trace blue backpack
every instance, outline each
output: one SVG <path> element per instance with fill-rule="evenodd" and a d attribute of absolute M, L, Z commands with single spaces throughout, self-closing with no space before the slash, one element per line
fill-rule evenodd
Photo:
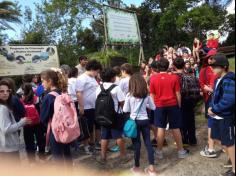
<path fill-rule="evenodd" d="M 139 114 L 142 106 L 144 102 L 145 99 L 143 99 L 138 110 L 137 115 L 135 119 L 135 120 L 134 120 L 130 118 L 125 124 L 124 129 L 124 133 L 125 137 L 132 138 L 137 138 L 137 127 L 136 120 Z"/>

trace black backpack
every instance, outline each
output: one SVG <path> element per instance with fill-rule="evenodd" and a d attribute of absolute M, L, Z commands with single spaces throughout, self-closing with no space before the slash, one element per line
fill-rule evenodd
<path fill-rule="evenodd" d="M 181 77 L 181 94 L 182 98 L 188 100 L 192 100 L 197 101 L 201 99 L 200 88 L 199 80 L 194 76 L 192 75 L 186 74 L 182 74 Z"/>
<path fill-rule="evenodd" d="M 103 127 L 107 127 L 109 128 L 113 126 L 117 115 L 117 111 L 116 113 L 115 108 L 114 102 L 112 97 L 111 92 L 116 86 L 117 85 L 112 85 L 109 89 L 105 90 L 103 85 L 101 85 L 100 88 L 101 88 L 101 92 L 98 96 L 96 102 L 95 109 L 95 113 L 96 121 L 99 125 Z"/>

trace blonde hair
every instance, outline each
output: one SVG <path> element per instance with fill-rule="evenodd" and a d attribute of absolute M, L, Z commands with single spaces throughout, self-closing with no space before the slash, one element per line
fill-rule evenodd
<path fill-rule="evenodd" d="M 41 74 L 41 78 L 47 81 L 51 80 L 53 85 L 54 86 L 55 86 L 63 92 L 67 92 L 68 83 L 68 79 L 66 75 L 65 76 L 65 72 L 64 74 L 61 69 L 56 68 L 52 68 L 42 72 Z"/>

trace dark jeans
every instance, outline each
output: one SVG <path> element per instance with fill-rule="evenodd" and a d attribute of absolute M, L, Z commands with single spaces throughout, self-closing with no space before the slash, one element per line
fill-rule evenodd
<path fill-rule="evenodd" d="M 195 109 L 195 102 L 192 100 L 182 100 L 182 108 L 181 108 L 183 119 L 183 126 L 181 130 L 182 131 L 183 143 L 186 144 L 196 144 L 197 142 L 196 133 L 195 116 L 194 107 Z"/>
<path fill-rule="evenodd" d="M 152 147 L 150 136 L 150 124 L 149 120 L 138 120 L 136 121 L 138 134 L 137 138 L 133 139 L 132 140 L 134 146 L 135 152 L 135 165 L 136 167 L 140 167 L 140 160 L 141 142 L 141 134 L 142 132 L 143 139 L 146 146 L 147 151 L 148 155 L 149 164 L 152 165 L 154 165 L 154 151 Z"/>
<path fill-rule="evenodd" d="M 54 135 L 53 134 L 51 130 L 50 135 L 50 146 L 53 157 L 53 160 L 59 162 L 59 161 L 66 162 L 70 165 L 72 165 L 72 157 L 70 149 L 70 145 L 72 144 L 66 144 L 58 143 L 55 139 Z"/>
<path fill-rule="evenodd" d="M 34 156 L 38 145 L 39 150 L 39 154 L 44 154 L 45 150 L 45 141 L 44 132 L 44 128 L 42 124 L 38 124 L 38 125 L 24 127 L 24 137 L 26 148 L 26 150 L 28 157 L 32 157 L 32 159 L 36 159 L 35 158 Z M 36 144 L 35 142 L 36 140 Z"/>

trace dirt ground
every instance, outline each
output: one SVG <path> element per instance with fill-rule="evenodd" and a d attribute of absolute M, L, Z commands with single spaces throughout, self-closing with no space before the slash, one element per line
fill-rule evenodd
<path fill-rule="evenodd" d="M 219 152 L 219 157 L 215 159 L 209 159 L 201 157 L 199 153 L 203 149 L 206 144 L 207 140 L 207 131 L 206 120 L 201 116 L 197 116 L 197 128 L 198 146 L 194 147 L 189 147 L 190 152 L 190 156 L 188 158 L 181 160 L 177 158 L 177 154 L 173 139 L 169 133 L 167 137 L 168 146 L 164 150 L 165 158 L 162 160 L 156 160 L 156 167 L 160 176 L 216 176 L 225 171 L 223 164 L 227 159 L 226 155 L 220 151 L 220 147 L 217 148 Z M 97 163 L 95 159 L 99 154 L 98 152 L 93 156 L 87 156 L 80 153 L 82 152 L 73 152 L 74 162 L 74 168 L 76 171 L 75 175 L 79 175 L 83 176 L 86 175 L 81 172 L 77 172 L 77 170 L 84 170 L 88 172 L 87 176 L 97 175 L 108 176 L 128 176 L 133 175 L 128 171 L 133 165 L 133 159 L 128 163 L 124 165 L 117 163 L 117 154 L 109 153 L 108 162 L 107 166 L 103 166 Z M 142 146 L 142 155 L 141 164 L 143 169 L 148 166 L 145 148 Z M 23 159 L 25 156 L 24 151 L 22 151 L 21 156 Z M 133 152 L 128 150 L 128 155 L 132 156 Z M 24 164 L 27 164 L 27 162 L 24 158 Z M 130 143 L 127 141 L 127 145 Z"/>

